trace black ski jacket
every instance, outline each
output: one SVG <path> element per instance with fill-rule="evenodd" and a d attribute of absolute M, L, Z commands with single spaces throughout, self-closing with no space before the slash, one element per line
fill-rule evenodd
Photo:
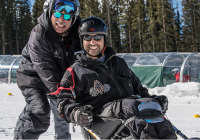
<path fill-rule="evenodd" d="M 63 78 L 61 82 L 61 87 L 58 89 L 62 89 L 58 95 L 57 93 L 58 99 L 58 109 L 60 116 L 64 116 L 65 121 L 71 122 L 70 115 L 73 109 L 78 106 L 91 105 L 94 107 L 93 112 L 100 110 L 107 103 L 116 100 L 128 97 L 132 95 L 139 95 L 142 97 L 148 97 L 150 96 L 147 89 L 142 86 L 140 81 L 136 75 L 129 68 L 126 63 L 125 60 L 115 55 L 114 49 L 107 47 L 105 51 L 106 56 L 105 63 L 98 62 L 90 58 L 85 55 L 79 54 L 76 55 L 77 59 L 71 67 L 74 73 L 74 77 L 72 75 L 70 71 L 66 71 Z M 66 88 L 73 87 L 73 82 L 75 85 L 74 89 L 75 93 L 73 96 L 71 90 L 61 88 Z"/>
<path fill-rule="evenodd" d="M 78 29 L 81 22 L 80 16 L 72 27 L 68 32 L 68 36 L 62 40 L 62 38 L 54 29 L 51 22 L 51 18 L 48 16 L 48 12 L 41 15 L 38 19 L 38 23 L 31 31 L 29 40 L 27 44 L 24 48 L 22 52 L 23 59 L 17 71 L 17 83 L 20 89 L 31 88 L 42 90 L 46 93 L 55 92 L 57 89 L 57 85 L 61 80 L 67 68 L 74 62 L 75 58 L 74 53 L 81 50 L 81 48 L 78 33 Z M 55 99 L 55 96 L 50 96 Z"/>

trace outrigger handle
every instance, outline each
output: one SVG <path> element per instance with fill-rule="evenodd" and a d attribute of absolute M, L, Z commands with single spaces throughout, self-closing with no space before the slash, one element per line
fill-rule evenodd
<path fill-rule="evenodd" d="M 178 135 L 179 135 L 184 139 L 188 139 L 188 137 L 186 136 L 179 130 L 172 124 L 173 129 L 175 130 Z"/>

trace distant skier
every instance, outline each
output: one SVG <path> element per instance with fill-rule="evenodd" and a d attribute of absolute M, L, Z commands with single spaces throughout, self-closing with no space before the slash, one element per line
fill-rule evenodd
<path fill-rule="evenodd" d="M 179 82 L 180 74 L 180 70 L 177 68 L 176 68 L 172 70 L 172 72 L 177 82 Z M 188 81 L 191 77 L 188 75 L 184 75 L 183 73 L 183 81 L 181 82 L 188 82 Z"/>

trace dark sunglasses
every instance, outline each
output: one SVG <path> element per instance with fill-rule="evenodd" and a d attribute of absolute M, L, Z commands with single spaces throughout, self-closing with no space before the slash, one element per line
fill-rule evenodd
<path fill-rule="evenodd" d="M 64 14 L 58 11 L 54 11 L 54 17 L 59 18 L 63 15 L 63 18 L 68 21 L 71 19 L 72 15 L 70 14 Z"/>
<path fill-rule="evenodd" d="M 84 35 L 83 38 L 83 39 L 87 41 L 91 41 L 92 38 L 95 38 L 93 39 L 97 41 L 100 40 L 105 36 L 103 35 L 96 35 L 92 36 L 88 35 Z"/>

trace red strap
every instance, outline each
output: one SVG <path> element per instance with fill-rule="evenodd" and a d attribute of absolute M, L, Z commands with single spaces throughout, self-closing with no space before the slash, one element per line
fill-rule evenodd
<path fill-rule="evenodd" d="M 57 89 L 60 85 L 60 84 L 59 82 L 57 85 Z"/>
<path fill-rule="evenodd" d="M 105 46 L 102 52 L 103 53 L 105 51 L 106 47 Z"/>
<path fill-rule="evenodd" d="M 73 83 L 72 89 L 74 89 L 75 85 L 74 77 L 74 73 L 73 70 L 70 66 L 67 70 L 71 73 L 72 77 Z M 69 89 L 71 90 L 70 87 Z"/>
<path fill-rule="evenodd" d="M 70 66 L 66 71 L 68 70 L 71 74 L 73 82 L 72 90 L 73 88 L 74 90 L 75 84 L 74 77 L 74 73 L 73 70 Z M 50 95 L 55 95 L 59 94 L 62 89 L 71 90 L 71 88 L 67 88 L 61 87 L 58 88 L 58 85 L 60 85 L 59 83 L 57 86 L 58 90 L 57 88 L 57 91 L 54 93 L 50 93 Z"/>
<path fill-rule="evenodd" d="M 65 45 L 65 47 L 70 47 L 70 45 Z"/>

